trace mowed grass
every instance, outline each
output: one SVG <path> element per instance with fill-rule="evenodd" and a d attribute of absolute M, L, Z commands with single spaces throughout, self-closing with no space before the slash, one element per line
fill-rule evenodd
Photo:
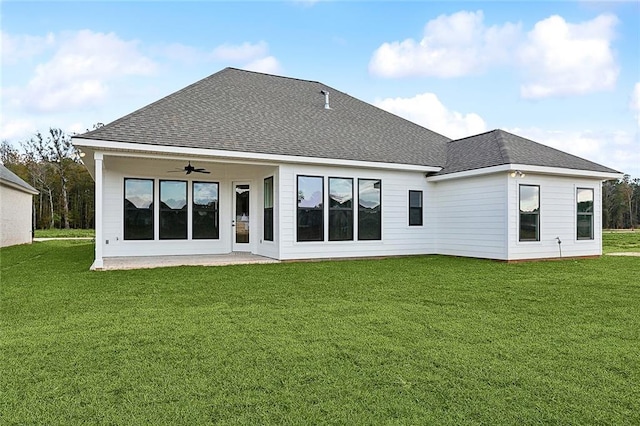
<path fill-rule="evenodd" d="M 95 229 L 36 229 L 34 237 L 39 238 L 76 238 L 80 237 L 89 238 L 95 238 Z"/>
<path fill-rule="evenodd" d="M 56 241 L 1 249 L 0 333 L 0 424 L 428 424 L 640 424 L 640 258 L 605 256 L 599 259 L 514 264 L 437 256 L 351 261 L 315 262 L 217 267 L 185 267 L 130 271 L 89 272 L 94 247 L 90 241 Z"/>
<path fill-rule="evenodd" d="M 603 253 L 622 252 L 640 252 L 640 230 L 637 229 L 633 230 L 625 230 L 603 231 Z"/>

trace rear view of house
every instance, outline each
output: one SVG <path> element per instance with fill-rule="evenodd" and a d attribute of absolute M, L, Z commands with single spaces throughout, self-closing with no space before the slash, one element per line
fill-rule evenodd
<path fill-rule="evenodd" d="M 498 129 L 455 141 L 361 101 L 321 83 L 227 68 L 103 127 L 73 138 L 74 145 L 87 154 L 84 161 L 96 182 L 96 255 L 93 267 L 100 270 L 105 257 L 232 253 L 244 251 L 280 260 L 425 254 L 442 254 L 508 260 L 551 258 L 562 256 L 596 256 L 601 254 L 601 181 L 621 177 L 620 172 Z"/>
<path fill-rule="evenodd" d="M 33 204 L 33 196 L 39 192 L 0 163 L 0 203 L 1 207 L 0 218 L 1 227 L 0 230 L 0 247 L 31 243 L 33 232 L 32 218 Z"/>

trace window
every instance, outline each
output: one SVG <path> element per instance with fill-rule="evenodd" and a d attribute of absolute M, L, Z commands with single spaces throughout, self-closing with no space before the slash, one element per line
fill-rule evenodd
<path fill-rule="evenodd" d="M 160 180 L 159 226 L 159 235 L 160 239 L 187 239 L 187 181 L 164 181 Z"/>
<path fill-rule="evenodd" d="M 192 239 L 219 239 L 219 184 L 214 182 L 193 182 L 192 228 Z"/>
<path fill-rule="evenodd" d="M 329 178 L 329 241 L 340 241 L 353 240 L 353 179 L 349 178 Z"/>
<path fill-rule="evenodd" d="M 589 240 L 594 239 L 594 221 L 593 217 L 594 201 L 594 189 L 577 188 L 577 240 Z"/>
<path fill-rule="evenodd" d="M 519 185 L 519 214 L 520 218 L 519 229 L 519 241 L 540 241 L 540 187 L 532 185 Z"/>
<path fill-rule="evenodd" d="M 358 240 L 381 240 L 381 181 L 370 179 L 358 179 Z"/>
<path fill-rule="evenodd" d="M 264 180 L 264 208 L 263 221 L 264 219 L 263 234 L 264 232 L 263 239 L 266 241 L 273 241 L 274 239 L 273 235 L 274 231 L 274 216 L 273 214 L 274 198 L 273 177 L 269 177 Z"/>
<path fill-rule="evenodd" d="M 154 217 L 153 212 L 154 190 L 154 181 L 149 179 L 144 179 L 124 178 L 124 240 L 152 240 L 154 237 Z"/>
<path fill-rule="evenodd" d="M 409 226 L 423 226 L 423 191 L 411 190 L 409 192 Z"/>
<path fill-rule="evenodd" d="M 323 214 L 324 180 L 322 177 L 310 176 L 297 176 L 297 241 L 324 241 Z"/>

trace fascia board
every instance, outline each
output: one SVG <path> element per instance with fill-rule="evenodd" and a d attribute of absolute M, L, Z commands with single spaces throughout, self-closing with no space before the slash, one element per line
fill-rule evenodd
<path fill-rule="evenodd" d="M 3 179 L 0 183 L 5 186 L 15 189 L 28 194 L 35 195 L 39 194 L 39 191 L 30 189 L 10 181 L 6 180 Z"/>
<path fill-rule="evenodd" d="M 173 155 L 177 158 L 183 158 L 187 156 L 194 156 L 215 159 L 222 159 L 237 162 L 243 162 L 249 164 L 275 164 L 283 163 L 352 167 L 359 168 L 367 168 L 410 171 L 416 171 L 425 173 L 438 172 L 442 167 L 405 164 L 361 161 L 353 160 L 319 158 L 313 157 L 297 156 L 231 151 L 197 148 L 165 146 L 130 143 L 80 138 L 72 138 L 72 143 L 79 148 L 86 147 L 93 150 L 105 152 L 109 155 L 137 156 L 136 153 L 149 158 L 154 154 L 161 158 L 166 158 Z"/>
<path fill-rule="evenodd" d="M 623 177 L 623 173 L 616 173 L 593 171 L 541 166 L 536 166 L 520 164 L 508 164 L 504 165 L 490 167 L 465 171 L 442 175 L 428 177 L 427 181 L 434 182 L 465 178 L 503 172 L 507 173 L 512 171 L 519 170 L 526 174 L 528 173 L 572 177 L 579 177 L 603 180 L 608 180 L 619 179 Z"/>

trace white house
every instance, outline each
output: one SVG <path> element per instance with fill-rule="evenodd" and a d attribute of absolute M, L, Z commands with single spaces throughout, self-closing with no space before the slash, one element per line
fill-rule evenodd
<path fill-rule="evenodd" d="M 601 255 L 601 181 L 622 177 L 618 171 L 499 130 L 454 141 L 320 83 L 227 68 L 98 129 L 72 138 L 75 146 L 86 154 L 84 161 L 96 182 L 96 248 L 93 269 L 100 269 L 107 257 L 201 254 L 223 254 L 241 250 L 280 260 L 425 254 L 440 254 L 510 260 L 594 256 Z"/>
<path fill-rule="evenodd" d="M 31 243 L 32 239 L 33 226 L 32 223 L 33 196 L 39 192 L 0 163 L 0 203 L 1 207 L 0 214 L 0 247 Z"/>

